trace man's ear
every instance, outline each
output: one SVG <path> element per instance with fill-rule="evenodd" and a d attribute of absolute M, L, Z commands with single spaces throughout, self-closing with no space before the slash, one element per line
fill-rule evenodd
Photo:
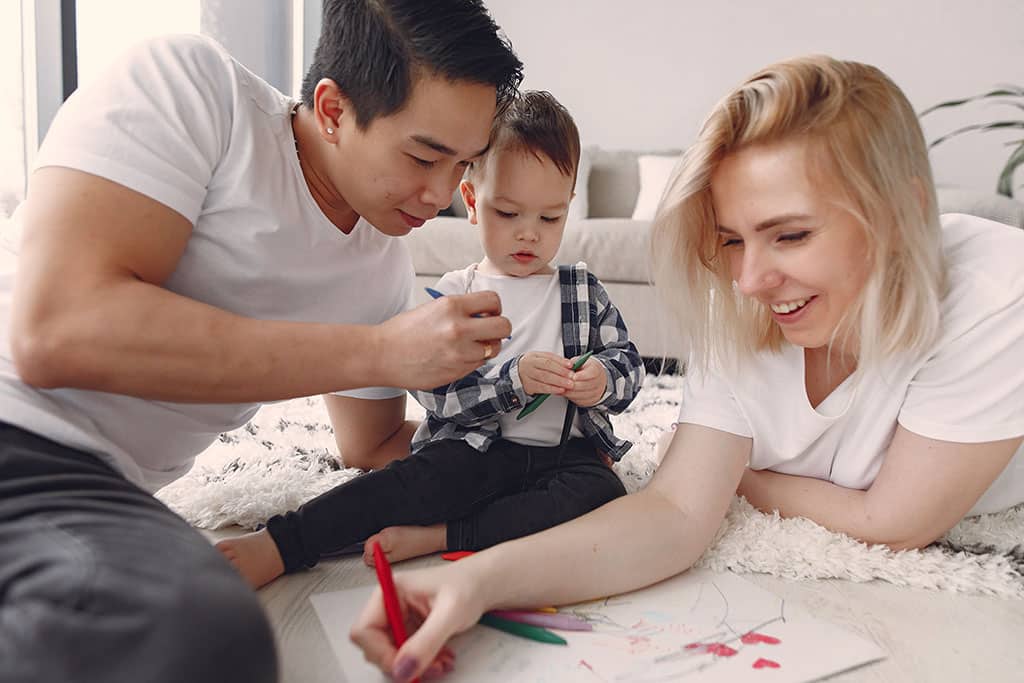
<path fill-rule="evenodd" d="M 474 225 L 478 223 L 475 190 L 473 183 L 468 178 L 461 181 L 459 188 L 465 206 L 467 211 L 467 216 L 470 223 Z"/>
<path fill-rule="evenodd" d="M 315 87 L 313 105 L 314 115 L 320 135 L 329 142 L 337 142 L 341 124 L 348 117 L 355 122 L 355 112 L 351 103 L 333 80 L 325 78 L 319 81 Z"/>

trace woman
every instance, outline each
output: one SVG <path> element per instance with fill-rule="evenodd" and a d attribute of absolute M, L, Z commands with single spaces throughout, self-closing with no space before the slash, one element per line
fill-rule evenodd
<path fill-rule="evenodd" d="M 680 419 L 661 467 L 645 489 L 552 530 L 499 546 L 452 565 L 397 577 L 400 595 L 412 617 L 426 620 L 397 654 L 389 638 L 379 594 L 373 597 L 351 635 L 370 659 L 400 680 L 451 665 L 451 655 L 434 656 L 451 635 L 472 625 L 487 608 L 563 604 L 636 589 L 685 570 L 702 554 L 719 526 L 734 492 L 761 509 L 808 517 L 828 528 L 895 549 L 925 547 L 967 514 L 1002 509 L 1024 501 L 1024 373 L 1018 361 L 1024 348 L 1024 232 L 964 214 L 939 218 L 925 144 L 913 110 L 900 90 L 875 67 L 812 56 L 778 64 L 755 75 L 716 106 L 673 176 L 653 227 L 652 246 L 657 284 L 692 344 Z"/>

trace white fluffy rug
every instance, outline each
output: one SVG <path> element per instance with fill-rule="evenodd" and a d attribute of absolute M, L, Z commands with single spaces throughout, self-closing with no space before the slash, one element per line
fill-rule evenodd
<path fill-rule="evenodd" d="M 880 546 L 868 546 L 844 535 L 833 533 L 806 519 L 786 519 L 756 511 L 742 499 L 735 499 L 714 542 L 697 565 L 717 570 L 766 573 L 793 579 L 839 578 L 861 582 L 879 579 L 898 585 L 1024 599 L 1024 505 L 1000 514 L 970 518 L 960 523 L 939 542 L 921 551 L 894 552 Z M 334 438 L 320 398 L 305 398 L 266 406 L 247 426 L 225 435 L 201 456 L 189 474 L 158 492 L 158 497 L 195 526 L 212 529 L 234 524 L 253 529 L 274 514 L 296 508 L 304 501 L 359 474 L 357 469 L 339 469 L 333 458 Z M 615 419 L 617 433 L 636 444 L 615 468 L 631 492 L 645 485 L 655 468 L 654 443 L 678 413 L 679 376 L 651 376 L 630 410 Z M 422 418 L 422 409 L 410 400 L 409 418 Z"/>

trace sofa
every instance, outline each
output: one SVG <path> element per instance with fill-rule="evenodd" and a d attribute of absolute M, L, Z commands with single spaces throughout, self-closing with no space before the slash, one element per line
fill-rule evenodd
<path fill-rule="evenodd" d="M 581 160 L 576 199 L 568 216 L 562 245 L 556 257 L 558 263 L 586 262 L 592 272 L 602 280 L 630 330 L 630 336 L 645 358 L 680 359 L 686 353 L 679 340 L 673 337 L 670 325 L 663 324 L 651 283 L 648 254 L 650 225 L 653 209 L 679 151 L 645 152 L 587 147 Z M 475 226 L 469 224 L 457 192 L 449 215 L 438 216 L 406 237 L 417 276 L 417 295 L 423 303 L 429 299 L 422 287 L 432 286 L 444 272 L 462 268 L 483 258 Z M 1024 228 L 1024 203 L 999 195 L 961 188 L 941 186 L 937 190 L 940 212 L 973 214 Z"/>

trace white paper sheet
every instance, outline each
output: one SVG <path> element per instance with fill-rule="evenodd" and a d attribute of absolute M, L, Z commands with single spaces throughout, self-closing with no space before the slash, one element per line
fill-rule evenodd
<path fill-rule="evenodd" d="M 478 625 L 449 643 L 456 654 L 456 668 L 445 681 L 512 681 L 530 683 L 562 683 L 573 681 L 592 683 L 655 683 L 665 681 L 706 681 L 776 683 L 814 680 L 884 658 L 884 654 L 874 643 L 820 620 L 734 574 L 692 570 L 644 590 L 560 609 L 594 623 L 594 632 L 559 632 L 569 646 L 543 644 Z M 389 681 L 363 659 L 362 654 L 348 639 L 349 628 L 369 597 L 370 587 L 314 595 L 310 598 L 348 682 Z"/>

